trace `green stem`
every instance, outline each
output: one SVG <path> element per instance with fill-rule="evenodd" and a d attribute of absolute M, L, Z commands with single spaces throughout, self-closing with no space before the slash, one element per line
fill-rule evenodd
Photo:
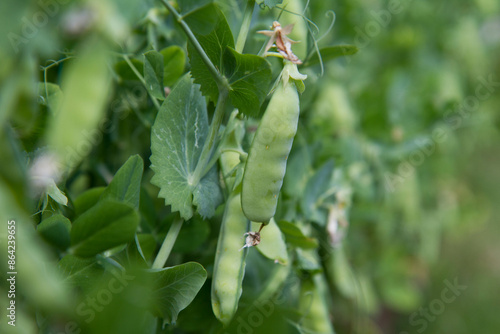
<path fill-rule="evenodd" d="M 238 36 L 235 49 L 238 53 L 242 53 L 247 37 L 249 30 L 255 4 L 255 0 L 248 0 L 247 5 L 245 9 L 243 20 Z"/>
<path fill-rule="evenodd" d="M 219 129 L 224 117 L 225 111 L 225 106 L 228 96 L 228 90 L 224 88 L 219 89 L 219 95 L 216 107 L 214 116 L 212 122 L 210 126 L 208 140 L 206 140 L 202 149 L 199 160 L 194 172 L 192 181 L 194 185 L 198 184 L 202 177 L 204 176 L 205 168 L 208 164 L 210 157 Z"/>
<path fill-rule="evenodd" d="M 168 258 L 178 236 L 180 230 L 184 221 L 182 218 L 179 218 L 174 220 L 168 232 L 158 253 L 152 266 L 152 269 L 159 269 L 163 268 Z"/>
<path fill-rule="evenodd" d="M 147 85 L 144 78 L 143 77 L 130 60 L 128 56 L 123 54 L 122 56 L 126 62 L 140 81 L 143 84 L 151 98 L 153 102 L 153 103 L 158 110 L 160 109 L 160 105 L 158 101 L 155 97 L 151 95 L 150 91 L 147 89 Z"/>
<path fill-rule="evenodd" d="M 187 24 L 183 20 L 183 18 L 167 0 L 161 0 L 165 7 L 170 11 L 186 34 L 188 38 L 195 48 L 204 62 L 211 74 L 214 78 L 219 88 L 225 87 L 227 89 L 229 88 L 228 83 L 216 68 L 211 61 L 203 48 L 200 44 Z"/>

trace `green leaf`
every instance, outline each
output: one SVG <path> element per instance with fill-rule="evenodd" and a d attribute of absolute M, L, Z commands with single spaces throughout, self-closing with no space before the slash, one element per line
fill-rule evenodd
<path fill-rule="evenodd" d="M 285 221 L 281 221 L 277 223 L 280 229 L 285 236 L 286 242 L 294 246 L 305 249 L 310 249 L 318 247 L 318 242 L 315 238 L 311 238 L 304 235 L 300 229 L 294 224 L 290 222 Z"/>
<path fill-rule="evenodd" d="M 234 50 L 234 40 L 229 26 L 222 12 L 217 8 L 214 14 L 204 13 L 204 15 L 215 15 L 218 20 L 212 31 L 206 29 L 201 33 L 195 35 L 211 61 L 214 65 L 227 79 L 230 86 L 229 96 L 232 104 L 242 112 L 249 116 L 257 116 L 268 91 L 272 73 L 269 62 L 263 58 L 255 55 L 242 55 Z M 191 63 L 191 70 L 195 83 L 200 84 L 202 93 L 213 101 L 217 101 L 218 93 L 218 88 L 215 80 L 200 56 L 189 42 L 188 51 Z"/>
<path fill-rule="evenodd" d="M 44 220 L 37 226 L 37 232 L 49 243 L 53 245 L 59 249 L 64 250 L 68 248 L 70 244 L 70 235 L 71 223 L 69 219 L 64 216 L 59 214 L 56 214 Z"/>
<path fill-rule="evenodd" d="M 139 209 L 140 189 L 144 164 L 142 158 L 138 155 L 134 155 L 129 158 L 122 167 L 118 170 L 110 183 L 101 195 L 101 200 L 108 199 L 129 204 L 136 209 Z"/>
<path fill-rule="evenodd" d="M 144 54 L 144 79 L 146 83 L 146 88 L 152 96 L 160 100 L 165 100 L 165 93 L 163 83 L 163 72 L 164 64 L 163 55 L 156 51 L 152 50 Z"/>
<path fill-rule="evenodd" d="M 77 217 L 89 209 L 96 204 L 104 191 L 107 187 L 95 187 L 86 191 L 81 194 L 74 200 L 73 205 L 75 209 L 75 216 Z"/>
<path fill-rule="evenodd" d="M 170 86 L 174 85 L 184 72 L 185 64 L 185 55 L 183 49 L 178 46 L 174 45 L 166 48 L 160 51 L 163 56 L 164 67 L 163 70 L 163 86 Z"/>
<path fill-rule="evenodd" d="M 139 221 L 139 215 L 130 205 L 118 202 L 106 200 L 99 203 L 85 212 L 74 221 L 71 233 L 71 242 L 72 246 L 70 250 L 72 254 L 83 257 L 89 257 L 132 240 L 133 240 Z"/>
<path fill-rule="evenodd" d="M 330 183 L 334 168 L 334 164 L 332 160 L 329 160 L 310 178 L 306 185 L 304 194 L 301 205 L 303 211 L 306 218 L 323 226 L 326 224 L 327 216 L 326 210 L 320 207 L 320 198 L 330 187 Z"/>
<path fill-rule="evenodd" d="M 116 63 L 114 67 L 115 72 L 124 80 L 133 80 L 138 81 L 139 79 L 129 65 L 125 60 Z M 144 76 L 144 63 L 141 61 L 137 59 L 131 58 L 130 61 L 134 66 L 137 71 L 143 76 Z"/>
<path fill-rule="evenodd" d="M 320 52 L 323 62 L 326 62 L 335 58 L 343 56 L 347 56 L 356 54 L 360 50 L 354 45 L 338 45 L 334 46 L 329 46 L 320 48 Z M 308 66 L 314 65 L 319 63 L 319 58 L 317 53 L 313 53 L 315 54 L 303 65 Z"/>
<path fill-rule="evenodd" d="M 198 263 L 192 262 L 187 263 L 172 267 L 149 272 L 154 276 L 153 291 L 154 300 L 153 303 L 154 313 L 163 318 L 165 323 L 172 324 L 177 320 L 178 313 L 189 305 L 193 300 L 203 285 L 207 277 L 207 273 L 203 266 Z"/>
<path fill-rule="evenodd" d="M 145 263 L 148 263 L 157 247 L 156 239 L 150 234 L 137 234 L 135 239 L 133 243 L 131 243 L 127 249 L 127 253 L 128 257 L 131 262 L 137 262 L 138 259 L 142 259 Z"/>
<path fill-rule="evenodd" d="M 172 211 L 179 211 L 182 217 L 186 220 L 190 219 L 194 213 L 194 205 L 202 217 L 212 217 L 216 207 L 220 204 L 222 197 L 218 182 L 218 177 L 215 166 L 203 177 L 199 183 L 193 183 L 194 172 L 200 156 L 202 148 L 208 133 L 208 121 L 205 100 L 201 94 L 199 86 L 192 83 L 190 77 L 186 74 L 174 88 L 160 109 L 152 129 L 151 142 L 151 167 L 155 173 L 150 182 L 160 187 L 159 197 L 165 198 L 165 205 L 172 205 Z"/>
<path fill-rule="evenodd" d="M 85 290 L 93 288 L 97 285 L 103 274 L 104 270 L 97 262 L 95 258 L 80 258 L 70 254 L 68 254 L 61 259 L 58 264 L 59 270 L 65 278 L 64 278 L 63 282 L 75 287 L 81 287 Z"/>
<path fill-rule="evenodd" d="M 194 217 L 185 223 L 180 231 L 173 248 L 173 252 L 177 252 L 182 253 L 192 252 L 196 250 L 206 241 L 209 236 L 210 232 L 210 226 L 198 216 L 194 216 Z"/>
<path fill-rule="evenodd" d="M 272 74 L 269 62 L 261 57 L 253 55 L 244 55 L 240 54 L 228 46 L 223 54 L 223 75 L 227 78 L 230 85 L 229 97 L 234 107 L 238 108 L 240 112 L 253 117 L 258 115 L 261 106 L 267 94 Z"/>
<path fill-rule="evenodd" d="M 222 12 L 216 6 L 215 13 L 206 12 L 209 10 L 204 8 L 203 16 L 213 15 L 217 22 L 212 30 L 206 28 L 198 33 L 195 32 L 195 36 L 210 60 L 220 72 L 224 66 L 223 55 L 227 46 L 234 48 L 234 40 L 229 26 Z M 201 57 L 191 43 L 188 43 L 188 53 L 191 64 L 191 71 L 195 82 L 201 86 L 201 90 L 204 96 L 208 96 L 213 101 L 217 101 L 218 93 L 218 89 L 215 80 L 203 61 Z"/>
<path fill-rule="evenodd" d="M 64 193 L 58 188 L 53 179 L 51 179 L 47 187 L 46 192 L 53 200 L 62 205 L 67 205 L 68 200 Z"/>
<path fill-rule="evenodd" d="M 219 19 L 219 15 L 220 11 L 218 7 L 213 3 L 213 0 L 185 0 L 178 3 L 181 7 L 181 14 L 184 20 L 189 26 L 193 33 L 198 34 L 205 34 L 213 29 L 217 23 Z"/>
<path fill-rule="evenodd" d="M 288 264 L 288 255 L 285 242 L 282 233 L 279 228 L 273 217 L 266 226 L 261 230 L 260 235 L 260 244 L 256 246 L 259 252 L 266 257 L 279 263 L 284 265 Z M 252 223 L 252 230 L 258 230 L 262 224 L 253 222 Z"/>

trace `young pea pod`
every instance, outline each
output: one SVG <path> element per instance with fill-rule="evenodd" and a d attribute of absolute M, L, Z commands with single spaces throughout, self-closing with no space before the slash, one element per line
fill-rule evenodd
<path fill-rule="evenodd" d="M 219 235 L 213 273 L 211 294 L 212 306 L 215 315 L 217 319 L 227 326 L 236 312 L 242 291 L 242 284 L 245 268 L 245 258 L 247 253 L 247 249 L 241 250 L 243 243 L 242 237 L 248 230 L 249 226 L 249 222 L 243 214 L 241 207 L 241 187 L 237 187 L 227 200 L 222 222 Z"/>
<path fill-rule="evenodd" d="M 283 71 L 281 80 L 274 92 L 256 132 L 250 148 L 242 183 L 242 208 L 245 215 L 251 221 L 267 224 L 275 213 L 279 194 L 283 181 L 286 169 L 286 164 L 297 129 L 299 114 L 299 97 L 295 82 L 289 78 L 290 73 L 298 73 L 295 64 L 287 63 Z M 301 79 L 306 78 L 302 75 Z"/>
<path fill-rule="evenodd" d="M 300 292 L 299 306 L 300 310 L 303 315 L 301 326 L 308 333 L 334 334 L 334 330 L 329 318 L 328 307 L 325 298 L 325 294 L 321 291 L 320 287 L 325 285 L 322 274 L 318 274 L 313 277 L 308 278 L 302 281 Z"/>

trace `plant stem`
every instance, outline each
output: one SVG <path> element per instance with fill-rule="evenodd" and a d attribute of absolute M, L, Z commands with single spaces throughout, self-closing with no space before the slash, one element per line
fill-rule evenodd
<path fill-rule="evenodd" d="M 224 117 L 225 110 L 225 106 L 228 96 L 228 90 L 224 88 L 220 89 L 219 87 L 219 94 L 214 116 L 209 130 L 208 140 L 206 140 L 202 149 L 197 165 L 193 174 L 193 178 L 192 182 L 195 186 L 199 182 L 204 175 L 205 169 L 208 163 L 219 129 Z"/>
<path fill-rule="evenodd" d="M 163 268 L 168 258 L 177 238 L 184 221 L 182 218 L 179 218 L 174 220 L 168 232 L 158 253 L 152 266 L 153 269 L 159 269 Z"/>
<path fill-rule="evenodd" d="M 253 14 L 253 10 L 255 5 L 255 0 L 248 0 L 247 3 L 244 14 L 243 20 L 240 31 L 239 32 L 236 44 L 235 49 L 238 53 L 242 53 L 246 41 L 250 26 L 251 20 Z"/>
<path fill-rule="evenodd" d="M 186 34 L 188 38 L 195 48 L 204 62 L 211 74 L 214 78 L 218 86 L 219 90 L 224 87 L 227 89 L 229 88 L 227 82 L 216 68 L 211 61 L 203 48 L 200 44 L 187 24 L 183 20 L 183 18 L 167 0 L 161 0 L 165 7 L 170 11 Z"/>
<path fill-rule="evenodd" d="M 143 77 L 135 67 L 131 61 L 130 60 L 128 56 L 123 54 L 122 56 L 126 62 L 132 70 L 137 77 L 139 79 L 146 89 L 146 90 L 150 96 L 154 104 L 158 111 L 160 109 L 160 105 L 158 101 L 155 97 L 151 95 L 149 89 L 148 91 L 147 86 L 144 78 Z"/>

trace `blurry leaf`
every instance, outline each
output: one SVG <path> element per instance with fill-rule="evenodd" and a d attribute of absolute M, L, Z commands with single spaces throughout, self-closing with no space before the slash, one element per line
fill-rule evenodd
<path fill-rule="evenodd" d="M 286 242 L 294 246 L 305 249 L 310 249 L 318 247 L 318 242 L 315 238 L 311 238 L 304 235 L 301 230 L 297 226 L 290 222 L 284 221 L 280 221 L 277 223 L 281 231 L 285 236 Z"/>
<path fill-rule="evenodd" d="M 154 301 L 153 303 L 154 313 L 162 317 L 165 323 L 171 324 L 175 322 L 179 312 L 188 306 L 195 297 L 203 285 L 207 277 L 207 273 L 203 267 L 199 263 L 191 262 L 176 266 L 152 271 L 149 273 L 154 277 L 153 290 Z"/>
<path fill-rule="evenodd" d="M 334 168 L 334 164 L 332 160 L 329 160 L 311 177 L 307 183 L 303 197 L 301 206 L 306 218 L 315 222 L 323 226 L 326 224 L 327 213 L 326 213 L 325 209 L 318 207 L 320 198 L 330 187 L 330 183 Z"/>
<path fill-rule="evenodd" d="M 104 271 L 94 258 L 85 259 L 74 256 L 75 255 L 68 254 L 61 259 L 58 264 L 59 270 L 62 274 L 66 278 L 62 281 L 74 287 L 81 287 L 86 290 L 96 286 L 100 280 Z"/>
<path fill-rule="evenodd" d="M 203 177 L 199 183 L 193 184 L 194 172 L 204 143 L 208 133 L 208 122 L 205 100 L 199 90 L 199 86 L 193 83 L 187 74 L 179 81 L 163 104 L 152 127 L 151 142 L 152 155 L 150 159 L 152 163 L 151 167 L 155 173 L 150 182 L 160 187 L 159 197 L 165 198 L 165 205 L 172 205 L 172 211 L 179 211 L 182 217 L 187 220 L 193 216 L 195 206 L 202 217 L 212 217 L 216 207 L 220 204 L 222 197 L 218 182 L 218 178 L 215 166 Z"/>
<path fill-rule="evenodd" d="M 47 82 L 47 83 L 40 82 L 38 85 L 38 95 L 42 100 L 44 105 L 48 106 L 50 111 L 54 114 L 58 112 L 64 98 L 64 96 L 59 86 L 59 85 Z"/>
<path fill-rule="evenodd" d="M 37 230 L 40 235 L 49 243 L 61 250 L 64 250 L 68 248 L 70 244 L 70 234 L 71 224 L 70 220 L 63 216 L 64 215 L 56 214 L 49 218 L 45 219 L 37 226 Z"/>
<path fill-rule="evenodd" d="M 100 201 L 99 203 L 88 210 L 81 215 L 74 221 L 71 233 L 71 242 L 72 246 L 70 250 L 72 254 L 83 257 L 89 257 L 127 242 L 133 240 L 139 221 L 139 216 L 132 206 L 118 202 L 110 201 Z"/>
<path fill-rule="evenodd" d="M 143 169 L 143 160 L 138 154 L 130 157 L 116 173 L 112 180 L 101 195 L 101 200 L 114 200 L 128 204 L 137 209 L 139 208 L 140 191 Z"/>
<path fill-rule="evenodd" d="M 323 62 L 326 62 L 333 59 L 337 58 L 337 57 L 353 55 L 357 53 L 359 49 L 353 45 L 337 45 L 335 46 L 331 46 L 320 48 L 320 51 Z M 317 54 L 318 53 L 314 53 L 308 61 L 303 66 L 309 66 L 314 65 L 319 63 L 319 58 Z"/>
<path fill-rule="evenodd" d="M 124 60 L 120 61 L 115 64 L 114 69 L 119 76 L 124 80 L 134 80 L 139 81 L 139 78 L 137 76 L 130 67 L 128 63 Z M 134 66 L 137 71 L 143 76 L 144 76 L 144 63 L 137 59 L 131 58 L 130 61 Z"/>
<path fill-rule="evenodd" d="M 156 51 L 152 50 L 144 54 L 144 79 L 146 83 L 146 88 L 152 96 L 160 100 L 165 100 L 165 93 L 163 83 L 163 72 L 164 62 L 162 54 Z"/>
<path fill-rule="evenodd" d="M 75 216 L 77 217 L 89 209 L 96 204 L 104 191 L 107 187 L 96 187 L 89 189 L 81 194 L 73 201 L 73 205 L 75 209 Z"/>
<path fill-rule="evenodd" d="M 261 230 L 260 235 L 260 244 L 256 246 L 257 250 L 263 255 L 268 258 L 283 265 L 288 265 L 288 254 L 285 242 L 283 236 L 274 219 L 272 217 L 268 224 Z M 256 231 L 260 228 L 261 224 L 259 223 L 252 222 L 251 230 Z"/>
<path fill-rule="evenodd" d="M 418 308 L 421 303 L 421 293 L 415 285 L 411 281 L 405 278 L 392 275 L 385 278 L 382 282 L 382 286 L 379 288 L 383 299 L 388 306 L 402 312 L 411 312 Z"/>
<path fill-rule="evenodd" d="M 47 188 L 46 187 L 46 192 L 53 200 L 62 205 L 67 205 L 68 200 L 64 193 L 58 188 L 53 179 L 51 179 Z"/>
<path fill-rule="evenodd" d="M 163 70 L 163 85 L 168 87 L 174 85 L 184 72 L 185 64 L 185 55 L 183 49 L 178 46 L 174 45 L 166 48 L 160 51 L 163 56 L 164 67 Z"/>
<path fill-rule="evenodd" d="M 127 249 L 127 253 L 129 258 L 131 262 L 136 261 L 141 257 L 145 263 L 148 263 L 157 247 L 156 239 L 150 234 L 144 234 L 136 234 L 135 242 L 131 243 Z"/>
<path fill-rule="evenodd" d="M 194 216 L 193 218 L 183 224 L 183 226 L 179 233 L 174 246 L 173 249 L 174 252 L 179 252 L 184 253 L 191 252 L 196 250 L 206 241 L 209 236 L 210 232 L 209 224 L 208 224 L 198 216 Z"/>
<path fill-rule="evenodd" d="M 311 275 L 322 272 L 322 267 L 316 250 L 311 249 L 303 250 L 299 248 L 296 253 L 297 257 L 297 265 L 301 270 L 308 271 Z"/>
<path fill-rule="evenodd" d="M 111 85 L 107 65 L 109 54 L 103 42 L 93 40 L 84 46 L 83 50 L 78 53 L 78 58 L 68 65 L 63 73 L 62 82 L 62 90 L 65 95 L 59 111 L 50 121 L 47 141 L 51 148 L 57 152 L 62 160 L 62 164 L 68 168 L 74 167 L 91 150 L 87 148 L 97 144 L 94 134 L 99 131 L 96 127 L 103 116 Z"/>

